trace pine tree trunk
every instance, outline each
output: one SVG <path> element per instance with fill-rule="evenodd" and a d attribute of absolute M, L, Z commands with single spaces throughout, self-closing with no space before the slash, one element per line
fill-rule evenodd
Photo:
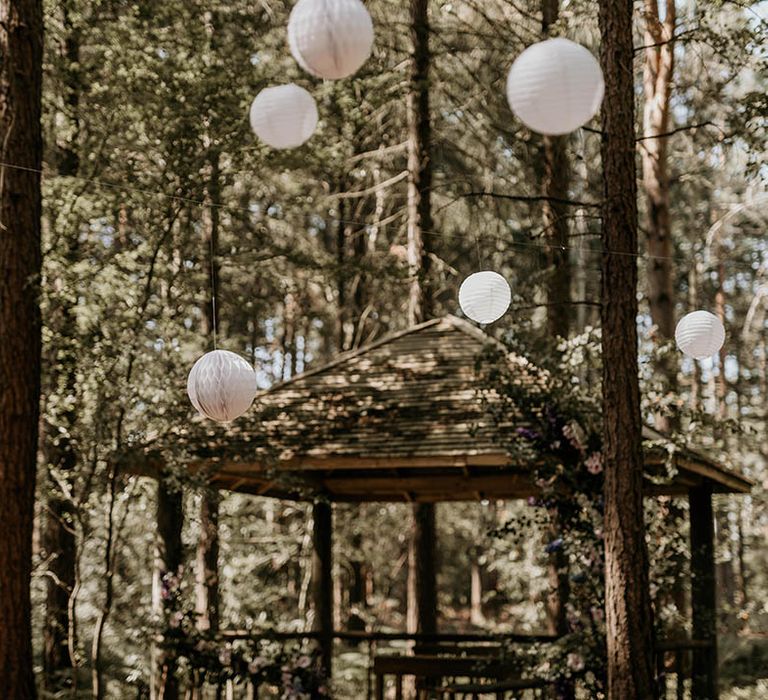
<path fill-rule="evenodd" d="M 670 258 L 673 253 L 670 215 L 669 182 L 667 167 L 667 137 L 662 136 L 669 131 L 669 116 L 674 63 L 675 4 L 670 0 L 666 2 L 664 19 L 660 19 L 658 0 L 645 0 L 644 24 L 645 60 L 643 66 L 644 107 L 643 112 L 643 138 L 640 148 L 643 170 L 643 184 L 648 210 L 647 234 L 650 259 L 648 274 L 648 298 L 652 318 L 663 340 L 672 338 L 674 331 L 674 283 Z"/>
<path fill-rule="evenodd" d="M 429 275 L 431 264 L 429 240 L 425 236 L 432 230 L 431 194 L 432 172 L 431 149 L 431 125 L 429 83 L 430 62 L 428 0 L 410 0 L 410 31 L 412 43 L 407 101 L 408 202 L 408 240 L 407 251 L 410 280 L 408 307 L 408 323 L 413 325 L 429 319 L 433 312 L 433 298 Z M 435 505 L 430 503 L 418 503 L 413 506 L 413 534 L 410 544 L 408 578 L 408 628 L 427 633 L 435 633 L 437 625 L 435 538 Z"/>
<path fill-rule="evenodd" d="M 600 56 L 606 89 L 602 112 L 603 217 L 602 312 L 603 418 L 604 423 L 606 602 L 608 698 L 612 700 L 649 700 L 654 696 L 651 611 L 642 499 L 643 466 L 638 368 L 637 309 L 637 215 L 635 157 L 632 25 L 632 4 L 630 0 L 600 0 L 599 21 L 602 42 Z"/>
<path fill-rule="evenodd" d="M 219 624 L 219 575 L 218 568 L 219 546 L 219 506 L 220 496 L 217 489 L 211 487 L 202 489 L 199 512 L 200 524 L 196 555 L 196 576 L 195 591 L 198 626 L 201 630 L 217 632 Z M 209 280 L 208 299 L 204 316 L 204 331 L 214 345 L 219 324 L 217 298 L 219 290 L 220 266 L 218 261 L 219 235 L 219 209 L 215 204 L 220 201 L 220 154 L 212 149 L 209 154 L 208 206 L 203 224 L 203 233 Z"/>
<path fill-rule="evenodd" d="M 425 232 L 432 232 L 431 199 L 432 167 L 431 158 L 431 130 L 429 84 L 430 53 L 429 38 L 428 0 L 411 0 L 410 7 L 412 49 L 407 100 L 407 125 L 408 181 L 407 204 L 408 217 L 407 236 L 407 252 L 410 281 L 408 308 L 408 318 L 410 326 L 431 318 L 433 302 L 430 286 L 429 274 L 431 265 L 429 240 L 425 239 Z"/>
<path fill-rule="evenodd" d="M 40 172 L 42 159 L 41 96 L 43 44 L 43 4 L 38 0 L 0 0 L 0 159 L 4 165 L 0 171 L 0 331 L 0 491 L 0 683 L 3 697 L 25 700 L 36 696 L 33 672 L 30 591 L 31 557 L 40 393 L 41 318 L 38 299 L 41 267 L 41 205 Z"/>
<path fill-rule="evenodd" d="M 548 269 L 547 284 L 547 323 L 550 336 L 567 338 L 570 330 L 571 273 L 569 254 L 569 230 L 566 206 L 560 200 L 567 200 L 570 177 L 570 165 L 566 150 L 567 136 L 543 136 L 543 158 L 544 168 L 541 191 L 546 198 L 543 204 L 543 215 L 548 245 L 547 250 Z M 549 631 L 553 634 L 564 635 L 568 633 L 566 606 L 570 593 L 570 588 L 567 555 L 561 547 L 549 554 L 548 570 L 549 588 L 546 604 Z M 547 39 L 552 24 L 559 18 L 559 0 L 542 0 L 542 35 Z M 559 519 L 554 515 L 549 526 L 549 536 L 553 540 L 561 535 Z"/>

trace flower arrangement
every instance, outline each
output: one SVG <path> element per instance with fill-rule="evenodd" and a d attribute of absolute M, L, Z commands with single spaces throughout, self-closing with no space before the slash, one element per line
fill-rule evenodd
<path fill-rule="evenodd" d="M 281 700 L 314 700 L 330 697 L 328 682 L 318 651 L 303 640 L 285 642 L 277 640 L 267 632 L 258 632 L 248 639 L 223 640 L 217 635 L 199 630 L 196 624 L 197 614 L 185 606 L 183 592 L 183 571 L 162 576 L 161 597 L 163 601 L 163 614 L 157 622 L 158 644 L 178 674 L 187 676 L 193 688 L 207 684 L 219 686 L 229 681 L 241 682 L 248 681 L 257 687 L 268 686 L 276 689 Z"/>
<path fill-rule="evenodd" d="M 480 359 L 478 367 L 483 381 L 487 409 L 499 426 L 508 426 L 505 446 L 513 461 L 530 464 L 537 495 L 528 498 L 529 513 L 511 520 L 492 534 L 520 543 L 530 537 L 530 528 L 535 525 L 547 534 L 542 554 L 551 556 L 567 579 L 566 632 L 554 643 L 537 644 L 513 650 L 530 674 L 554 682 L 561 697 L 573 697 L 569 688 L 576 679 L 592 698 L 602 697 L 605 687 L 604 565 L 603 538 L 603 471 L 598 404 L 588 393 L 580 394 L 570 382 L 568 369 L 540 372 L 535 381 L 522 381 L 503 350 L 494 347 L 487 350 Z"/>

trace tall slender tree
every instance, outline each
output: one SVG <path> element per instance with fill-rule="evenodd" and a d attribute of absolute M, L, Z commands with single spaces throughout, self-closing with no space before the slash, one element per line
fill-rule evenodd
<path fill-rule="evenodd" d="M 5 697 L 23 700 L 36 697 L 32 656 L 30 582 L 40 391 L 41 319 L 39 305 L 41 258 L 41 199 L 40 176 L 42 159 L 41 103 L 43 43 L 43 14 L 41 0 L 1 0 L 0 5 L 0 239 L 0 435 L 0 631 L 0 687 Z"/>
<path fill-rule="evenodd" d="M 637 310 L 637 185 L 635 163 L 633 60 L 633 6 L 631 0 L 601 0 L 598 7 L 601 42 L 600 57 L 606 88 L 602 112 L 603 201 L 602 208 L 602 306 L 603 424 L 604 428 L 606 601 L 608 696 L 611 700 L 650 700 L 653 696 L 652 630 L 642 497 L 643 465 L 638 361 Z"/>
<path fill-rule="evenodd" d="M 406 110 L 407 122 L 408 196 L 408 239 L 407 252 L 410 280 L 408 307 L 408 324 L 416 324 L 431 317 L 433 310 L 433 299 L 430 280 L 430 246 L 425 236 L 432 228 L 431 193 L 432 170 L 430 102 L 429 85 L 430 61 L 428 0 L 410 0 L 410 26 L 412 45 Z M 437 632 L 435 505 L 430 503 L 419 503 L 413 506 L 413 535 L 410 543 L 408 577 L 408 622 L 410 631 L 433 633 Z"/>
<path fill-rule="evenodd" d="M 643 119 L 643 138 L 640 144 L 643 176 L 642 180 L 648 211 L 646 230 L 649 261 L 647 276 L 648 301 L 652 320 L 662 341 L 669 341 L 674 335 L 674 284 L 672 264 L 673 250 L 670 204 L 668 164 L 668 137 L 672 86 L 674 67 L 676 9 L 674 0 L 665 0 L 663 15 L 660 11 L 660 0 L 644 0 L 644 41 L 643 86 L 644 96 Z M 658 368 L 665 384 L 665 391 L 671 393 L 677 389 L 677 365 L 674 355 L 669 354 L 664 356 Z M 665 433 L 672 429 L 673 421 L 661 410 L 656 417 L 656 426 Z"/>
<path fill-rule="evenodd" d="M 548 244 L 546 249 L 549 269 L 547 279 L 547 324 L 550 335 L 563 338 L 568 337 L 570 327 L 571 275 L 569 255 L 569 230 L 566 204 L 570 174 L 570 165 L 566 148 L 568 136 L 555 136 L 545 135 L 542 140 L 544 169 L 542 179 L 543 215 Z M 563 548 L 558 548 L 549 555 L 548 577 L 549 581 L 549 592 L 547 602 L 548 625 L 550 633 L 563 635 L 568 632 L 566 606 L 570 591 L 567 555 Z M 542 34 L 544 38 L 549 37 L 552 25 L 559 19 L 559 0 L 542 0 Z M 550 527 L 552 540 L 559 536 L 559 525 L 554 515 Z"/>

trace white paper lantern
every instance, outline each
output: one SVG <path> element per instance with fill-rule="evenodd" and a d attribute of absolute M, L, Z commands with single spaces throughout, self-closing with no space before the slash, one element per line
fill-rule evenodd
<path fill-rule="evenodd" d="M 479 323 L 486 324 L 494 322 L 503 316 L 509 307 L 511 300 L 511 290 L 505 278 L 493 271 L 481 271 L 470 275 L 463 282 L 459 290 L 459 303 L 462 310 L 467 317 Z"/>
<path fill-rule="evenodd" d="M 187 391 L 192 404 L 202 415 L 219 422 L 229 422 L 243 414 L 250 406 L 258 390 L 255 372 L 249 363 L 237 354 L 224 350 L 215 350 L 205 354 L 196 361 L 188 376 Z"/>
<path fill-rule="evenodd" d="M 302 68 L 314 76 L 329 79 L 339 79 L 352 75 L 362 66 L 371 53 L 374 36 L 373 24 L 369 12 L 360 0 L 298 0 L 290 15 L 288 25 L 288 40 L 291 53 Z"/>
<path fill-rule="evenodd" d="M 292 83 L 263 89 L 252 102 L 250 110 L 250 124 L 255 134 L 268 145 L 277 149 L 285 149 L 298 147 L 308 140 L 313 134 L 318 122 L 318 112 L 314 98 L 304 89 Z"/>
<path fill-rule="evenodd" d="M 678 348 L 685 354 L 696 359 L 703 359 L 717 354 L 723 345 L 725 338 L 725 329 L 719 318 L 708 311 L 700 310 L 685 315 L 678 323 L 675 332 L 675 338 Z"/>
<path fill-rule="evenodd" d="M 507 99 L 512 110 L 521 121 L 532 130 L 547 135 L 559 135 L 569 133 L 589 122 L 600 108 L 604 92 L 604 84 L 602 72 L 597 60 L 585 47 L 564 38 L 556 38 L 543 41 L 529 47 L 516 58 L 509 72 L 507 82 Z"/>

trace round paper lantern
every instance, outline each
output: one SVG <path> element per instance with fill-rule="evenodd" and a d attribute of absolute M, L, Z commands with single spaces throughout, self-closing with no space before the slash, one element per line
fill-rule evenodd
<path fill-rule="evenodd" d="M 533 131 L 548 135 L 559 135 L 571 132 L 588 122 L 598 111 L 603 98 L 604 86 L 603 75 L 597 60 L 585 47 L 564 38 L 554 38 L 532 45 L 520 54 L 514 62 L 509 72 L 506 86 L 509 105 L 518 118 Z"/>
<path fill-rule="evenodd" d="M 268 145 L 277 149 L 285 149 L 299 147 L 312 136 L 318 121 L 318 112 L 314 98 L 304 89 L 294 84 L 287 84 L 263 89 L 252 102 L 250 110 L 250 124 L 255 134 Z"/>
<path fill-rule="evenodd" d="M 237 354 L 224 350 L 215 350 L 205 354 L 196 361 L 188 376 L 187 391 L 192 404 L 202 415 L 219 422 L 229 422 L 243 414 L 251 405 L 257 391 L 256 373 L 248 362 Z"/>
<path fill-rule="evenodd" d="M 720 351 L 725 339 L 725 329 L 718 317 L 705 310 L 698 310 L 684 316 L 677 325 L 675 332 L 675 338 L 678 348 L 685 354 L 696 359 L 702 359 L 713 356 Z"/>
<path fill-rule="evenodd" d="M 290 15 L 288 25 L 288 40 L 291 53 L 302 68 L 314 76 L 329 79 L 341 79 L 353 74 L 362 66 L 371 53 L 374 36 L 372 20 L 366 8 L 360 0 L 298 0 Z"/>
<path fill-rule="evenodd" d="M 486 324 L 494 322 L 503 316 L 509 307 L 511 300 L 511 290 L 505 278 L 493 271 L 481 271 L 470 275 L 463 282 L 459 290 L 459 303 L 462 310 L 467 317 L 479 323 Z"/>

